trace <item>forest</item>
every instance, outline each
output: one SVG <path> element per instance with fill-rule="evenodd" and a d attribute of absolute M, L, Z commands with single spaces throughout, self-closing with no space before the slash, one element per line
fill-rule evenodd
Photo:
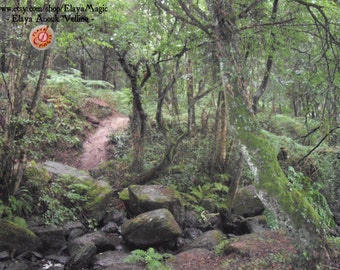
<path fill-rule="evenodd" d="M 12 269 L 11 262 L 27 251 L 15 246 L 10 240 L 26 241 L 42 254 L 38 261 L 46 255 L 43 236 L 34 230 L 32 223 L 56 229 L 77 221 L 84 226 L 84 234 L 99 232 L 112 212 L 124 212 L 126 222 L 115 222 L 128 250 L 127 258 L 142 269 L 340 269 L 340 3 L 335 0 L 127 0 L 0 0 L 0 30 L 2 38 L 0 49 L 0 251 L 9 252 L 5 258 L 0 257 L 0 269 Z M 264 236 L 248 224 L 264 218 L 267 236 L 275 232 L 274 243 L 286 236 L 296 249 L 269 255 L 266 251 L 256 258 L 256 252 L 242 256 L 235 242 L 247 234 L 258 236 L 259 250 Z M 139 242 L 137 233 L 130 240 L 129 227 L 141 215 L 167 208 L 164 219 L 175 219 L 177 235 L 163 241 L 153 239 L 149 228 L 142 232 L 150 238 Z M 179 251 L 187 252 L 194 239 L 212 230 L 224 234 L 209 250 L 214 250 L 219 266 L 199 265 L 197 255 L 192 268 L 175 265 Z M 60 269 L 128 269 L 94 265 L 94 259 L 103 250 L 96 243 L 75 249 L 70 239 L 63 242 L 68 249 L 67 260 Z M 154 202 L 152 198 L 159 195 L 176 196 L 176 203 Z M 88 163 L 81 163 L 88 146 L 103 156 L 96 162 L 94 153 L 88 153 Z M 150 196 L 152 203 L 133 202 L 138 192 L 144 192 L 138 200 Z M 87 140 L 102 127 L 108 131 L 92 141 Z M 48 167 L 66 165 L 61 174 L 53 172 Z M 12 226 L 22 228 L 24 235 L 18 236 Z M 87 258 L 80 263 L 75 261 L 80 252 Z M 39 237 L 34 241 L 26 235 L 28 230 Z M 40 264 L 28 269 L 44 269 Z M 98 204 L 104 192 L 106 201 Z M 193 226 L 189 221 L 189 213 L 195 221 Z M 251 194 L 257 201 L 248 198 L 244 193 Z M 189 232 L 199 232 L 197 236 L 188 236 Z M 92 180 L 82 180 L 83 173 Z M 168 234 L 160 231 L 161 238 Z"/>

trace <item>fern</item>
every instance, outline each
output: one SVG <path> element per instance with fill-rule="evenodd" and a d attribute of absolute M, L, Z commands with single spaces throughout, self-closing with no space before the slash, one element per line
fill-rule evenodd
<path fill-rule="evenodd" d="M 173 255 L 169 254 L 165 253 L 166 254 L 161 254 L 157 252 L 155 252 L 154 248 L 149 247 L 149 249 L 145 251 L 140 249 L 135 249 L 137 250 L 132 251 L 130 255 L 126 257 L 124 261 L 128 263 L 142 263 L 146 265 L 149 270 L 171 270 L 171 267 L 169 266 L 164 265 L 162 261 L 163 261 L 167 258 L 171 257 Z"/>

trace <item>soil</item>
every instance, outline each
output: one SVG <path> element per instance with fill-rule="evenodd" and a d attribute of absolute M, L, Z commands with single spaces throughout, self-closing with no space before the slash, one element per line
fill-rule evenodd
<path fill-rule="evenodd" d="M 96 168 L 100 163 L 107 161 L 108 158 L 107 153 L 107 147 L 110 139 L 109 136 L 113 133 L 127 128 L 129 122 L 129 118 L 117 112 L 113 112 L 113 114 L 100 122 L 98 127 L 94 133 L 90 134 L 87 138 L 83 143 L 83 151 L 79 160 L 79 164 L 77 167 L 78 169 L 89 170 Z"/>
<path fill-rule="evenodd" d="M 94 125 L 94 130 L 88 133 L 83 143 L 82 149 L 74 149 L 62 150 L 60 151 L 56 150 L 56 161 L 58 161 L 78 169 L 87 170 L 91 170 L 97 167 L 101 163 L 107 161 L 108 157 L 107 153 L 110 138 L 109 137 L 112 133 L 117 132 L 123 130 L 127 128 L 129 123 L 129 118 L 122 114 L 113 110 L 112 115 L 105 118 L 101 119 L 98 125 Z"/>

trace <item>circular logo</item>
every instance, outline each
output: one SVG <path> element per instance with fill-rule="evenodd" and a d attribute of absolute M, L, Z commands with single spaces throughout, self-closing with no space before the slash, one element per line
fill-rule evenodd
<path fill-rule="evenodd" d="M 38 49 L 39 50 L 45 50 L 51 47 L 55 40 L 54 33 L 53 29 L 51 28 L 47 25 L 40 25 L 35 27 L 31 30 L 29 37 L 30 41 L 30 42 L 34 48 Z"/>

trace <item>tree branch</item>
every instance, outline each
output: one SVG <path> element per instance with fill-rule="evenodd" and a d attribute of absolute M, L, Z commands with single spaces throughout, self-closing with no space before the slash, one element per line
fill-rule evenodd
<path fill-rule="evenodd" d="M 310 155 L 315 151 L 328 136 L 336 130 L 340 128 L 340 126 L 338 126 L 332 129 L 320 140 L 318 144 L 303 157 L 296 163 L 299 165 Z"/>

